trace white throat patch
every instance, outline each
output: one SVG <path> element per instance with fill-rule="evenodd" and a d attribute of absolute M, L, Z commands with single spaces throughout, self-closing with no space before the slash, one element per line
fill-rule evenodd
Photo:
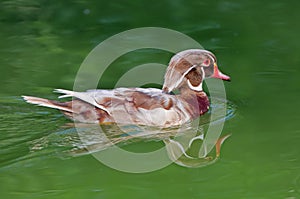
<path fill-rule="evenodd" d="M 197 91 L 202 91 L 203 90 L 202 87 L 202 81 L 198 86 L 194 86 L 190 83 L 189 79 L 187 82 L 190 89 Z"/>
<path fill-rule="evenodd" d="M 201 68 L 202 74 L 202 82 L 197 86 L 193 86 L 188 79 L 187 81 L 189 88 L 195 91 L 203 91 L 202 84 L 203 81 L 205 76 L 205 73 L 203 68 Z"/>

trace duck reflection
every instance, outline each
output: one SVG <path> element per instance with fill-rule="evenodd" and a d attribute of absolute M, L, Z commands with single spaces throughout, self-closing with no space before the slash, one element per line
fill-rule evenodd
<path fill-rule="evenodd" d="M 195 168 L 205 166 L 214 163 L 220 156 L 221 145 L 230 135 L 226 135 L 215 140 L 207 140 L 205 131 L 208 125 L 197 126 L 196 130 L 193 123 L 189 123 L 184 126 L 160 129 L 160 128 L 144 126 L 130 125 L 118 125 L 116 124 L 87 126 L 82 124 L 75 124 L 76 130 L 79 136 L 81 142 L 77 142 L 77 145 L 68 152 L 73 156 L 78 156 L 86 154 L 91 154 L 105 150 L 110 150 L 110 148 L 114 146 L 121 147 L 134 142 L 149 141 L 163 142 L 166 149 L 161 151 L 165 152 L 171 161 L 181 166 Z M 206 147 L 213 144 L 215 147 L 211 150 Z"/>

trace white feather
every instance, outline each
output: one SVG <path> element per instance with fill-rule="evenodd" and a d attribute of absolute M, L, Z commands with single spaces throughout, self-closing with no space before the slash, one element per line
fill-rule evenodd
<path fill-rule="evenodd" d="M 105 111 L 109 114 L 111 113 L 105 108 L 105 107 L 101 105 L 96 102 L 95 97 L 94 97 L 96 92 L 77 92 L 68 90 L 60 89 L 55 89 L 54 92 L 65 94 L 65 95 L 60 96 L 59 98 L 70 97 L 74 97 L 86 102 L 92 105 Z"/>

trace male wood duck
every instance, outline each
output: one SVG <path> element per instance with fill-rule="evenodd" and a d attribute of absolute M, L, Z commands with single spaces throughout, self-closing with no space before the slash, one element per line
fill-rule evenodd
<path fill-rule="evenodd" d="M 164 78 L 164 82 L 162 90 L 153 88 L 118 88 L 110 90 L 89 90 L 85 92 L 78 92 L 60 89 L 56 89 L 55 92 L 64 94 L 58 98 L 73 97 L 73 101 L 61 102 L 36 97 L 26 96 L 22 96 L 26 102 L 46 107 L 54 108 L 62 111 L 64 115 L 73 120 L 78 122 L 89 123 L 97 123 L 104 124 L 108 123 L 131 124 L 166 127 L 181 125 L 196 118 L 205 113 L 209 110 L 209 100 L 202 88 L 202 83 L 205 78 L 216 78 L 224 80 L 230 80 L 230 77 L 220 72 L 215 55 L 207 50 L 199 49 L 190 49 L 178 53 L 171 58 Z M 177 89 L 180 93 L 175 95 L 171 92 Z"/>

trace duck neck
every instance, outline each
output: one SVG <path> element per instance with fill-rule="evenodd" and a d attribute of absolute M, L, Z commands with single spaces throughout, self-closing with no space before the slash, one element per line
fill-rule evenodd
<path fill-rule="evenodd" d="M 180 89 L 180 96 L 187 104 L 188 110 L 194 119 L 195 118 L 199 116 L 202 115 L 208 111 L 210 103 L 208 98 L 205 92 L 203 91 L 195 91 L 188 88 L 184 89 Z"/>

